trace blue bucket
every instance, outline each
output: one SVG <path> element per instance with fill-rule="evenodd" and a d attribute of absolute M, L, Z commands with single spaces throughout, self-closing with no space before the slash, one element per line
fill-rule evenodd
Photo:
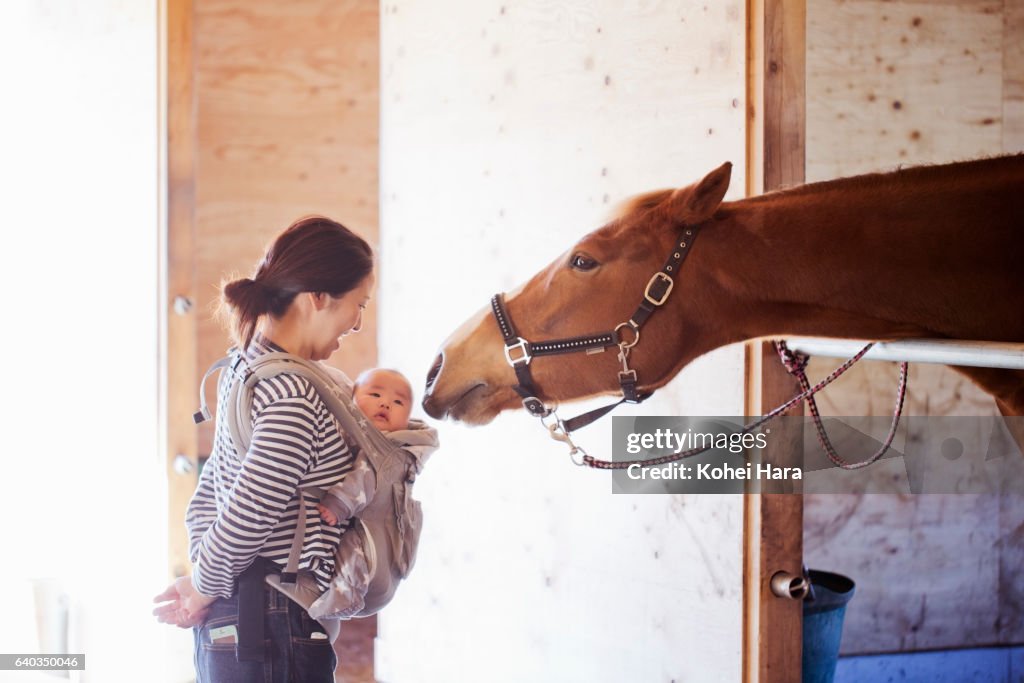
<path fill-rule="evenodd" d="M 838 658 L 846 606 L 854 594 L 855 584 L 850 578 L 838 574 L 811 569 L 809 573 L 814 599 L 809 595 L 803 602 L 803 628 L 802 683 L 832 683 Z"/>

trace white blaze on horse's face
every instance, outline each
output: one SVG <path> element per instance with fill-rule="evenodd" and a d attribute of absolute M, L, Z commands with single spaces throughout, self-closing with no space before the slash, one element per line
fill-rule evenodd
<path fill-rule="evenodd" d="M 460 346 L 466 343 L 472 332 L 476 330 L 481 324 L 490 314 L 490 306 L 485 306 L 475 313 L 450 335 L 442 344 L 442 348 L 448 348 L 454 346 Z"/>
<path fill-rule="evenodd" d="M 489 321 L 494 324 L 491 314 L 491 310 L 490 306 L 484 306 L 461 325 L 442 343 L 442 350 L 450 348 L 462 347 L 466 345 L 469 339 L 478 329 L 483 324 Z M 507 301 L 514 299 L 523 289 L 525 285 L 520 285 L 516 289 L 509 292 L 505 297 Z"/>

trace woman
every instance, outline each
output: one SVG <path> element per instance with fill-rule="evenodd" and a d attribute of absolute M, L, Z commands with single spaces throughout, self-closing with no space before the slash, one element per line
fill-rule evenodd
<path fill-rule="evenodd" d="M 241 460 L 235 451 L 226 419 L 222 420 L 232 379 L 226 371 L 218 389 L 218 410 L 213 451 L 203 470 L 186 515 L 193 575 L 180 578 L 156 599 L 163 604 L 154 611 L 161 621 L 194 628 L 197 680 L 204 681 L 332 681 L 336 661 L 327 628 L 307 616 L 305 609 L 265 583 L 264 575 L 281 572 L 287 561 L 297 526 L 300 490 L 313 488 L 322 490 L 340 482 L 352 467 L 353 457 L 327 407 L 308 381 L 290 374 L 258 381 L 254 388 L 252 442 Z M 341 336 L 358 331 L 374 283 L 372 250 L 366 242 L 343 226 L 320 216 L 294 222 L 269 248 L 252 278 L 232 281 L 223 288 L 223 301 L 232 316 L 232 334 L 247 360 L 280 350 L 314 361 L 326 359 L 339 347 Z M 327 588 L 334 569 L 334 551 L 345 528 L 326 525 L 315 512 L 316 492 L 304 493 L 307 514 L 299 567 L 302 577 L 321 592 Z"/>

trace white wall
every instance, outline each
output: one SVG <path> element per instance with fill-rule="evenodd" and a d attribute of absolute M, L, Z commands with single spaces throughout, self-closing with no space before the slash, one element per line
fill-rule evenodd
<path fill-rule="evenodd" d="M 0 616 L 0 649 L 13 653 L 48 645 L 37 634 L 31 586 L 38 581 L 67 596 L 73 624 L 70 651 L 86 653 L 87 672 L 73 680 L 100 682 L 154 680 L 166 671 L 159 650 L 166 627 L 159 627 L 148 612 L 166 572 L 163 469 L 157 434 L 157 9 L 155 1 L 102 0 L 51 2 L 12 0 L 0 5 L 0 81 L 4 94 L 0 117 L 0 178 L 3 188 L 0 290 L 5 294 L 0 351 L 4 359 L 2 434 L 3 475 L 0 481 L 0 584 L 13 599 Z"/>
<path fill-rule="evenodd" d="M 743 196 L 745 2 L 650 2 L 412 2 L 396 0 L 382 4 L 380 362 L 407 370 L 419 387 L 441 341 L 497 291 L 511 289 L 602 222 L 613 204 L 637 192 L 691 183 L 727 159 L 735 162 L 731 199 Z M 381 619 L 377 677 L 387 681 L 738 681 L 741 671 L 742 575 L 742 499 L 731 496 L 612 495 L 609 474 L 578 469 L 533 420 L 520 413 L 502 417 L 484 429 L 440 424 L 443 447 L 416 486 L 427 516 L 417 569 Z M 743 352 L 733 347 L 702 358 L 635 414 L 742 414 Z M 607 456 L 611 423 L 589 428 L 580 439 L 595 454 Z"/>

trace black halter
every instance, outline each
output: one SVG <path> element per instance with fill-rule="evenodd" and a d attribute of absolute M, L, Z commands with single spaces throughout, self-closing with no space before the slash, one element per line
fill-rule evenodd
<path fill-rule="evenodd" d="M 628 366 L 629 351 L 639 342 L 641 328 L 655 310 L 666 302 L 674 286 L 674 277 L 697 236 L 699 225 L 683 227 L 663 268 L 652 275 L 647 284 L 640 304 L 629 320 L 618 325 L 610 332 L 538 342 L 531 342 L 519 336 L 505 306 L 503 294 L 495 294 L 491 300 L 492 310 L 504 340 L 505 358 L 515 371 L 518 384 L 513 387 L 523 400 L 523 406 L 530 414 L 540 418 L 548 417 L 555 411 L 537 397 L 538 392 L 530 371 L 531 360 L 535 357 L 578 352 L 599 353 L 612 346 L 618 346 L 622 370 L 617 374 L 623 398 L 614 404 L 593 410 L 564 422 L 559 421 L 564 435 L 589 424 L 606 414 L 623 402 L 636 404 L 646 400 L 653 392 L 638 392 L 636 371 Z"/>

